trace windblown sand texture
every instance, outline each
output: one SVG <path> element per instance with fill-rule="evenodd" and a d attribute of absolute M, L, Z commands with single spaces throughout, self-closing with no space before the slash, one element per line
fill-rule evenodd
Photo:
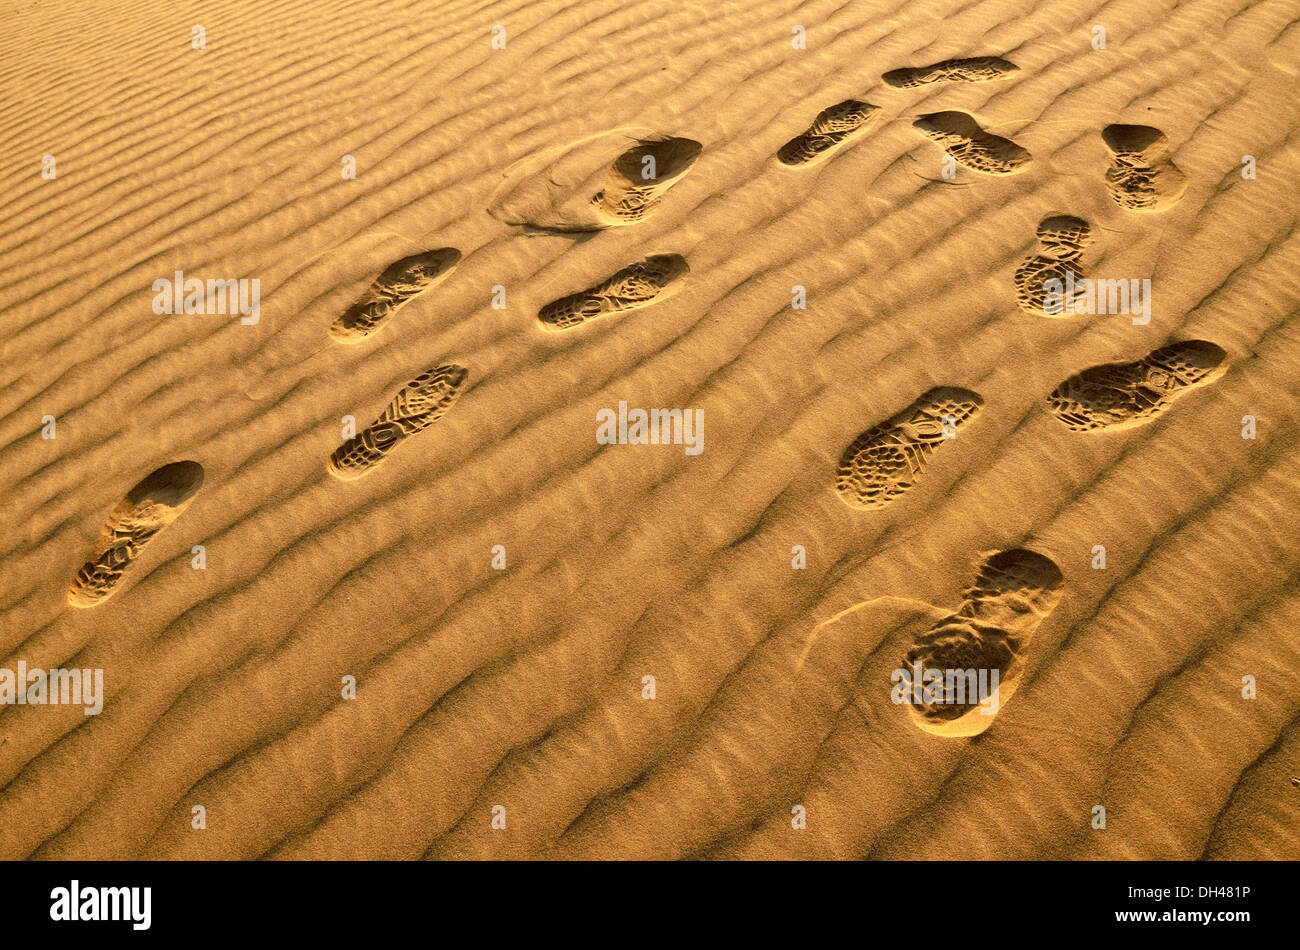
<path fill-rule="evenodd" d="M 1299 14 L 1294 0 L 828 2 L 592 0 L 302 3 L 2 1 L 3 226 L 0 230 L 0 666 L 103 668 L 104 712 L 63 705 L 0 706 L 0 856 L 11 858 L 810 858 L 1300 858 L 1300 437 Z M 889 677 L 911 651 L 998 663 L 1012 682 L 995 717 L 896 706 Z M 1152 320 L 1107 313 L 1045 319 L 1031 281 L 1076 262 L 1086 278 L 1152 280 Z M 703 411 L 705 446 L 597 444 L 596 413 L 622 404 Z M 260 315 L 154 312 L 155 281 L 260 280 Z"/>

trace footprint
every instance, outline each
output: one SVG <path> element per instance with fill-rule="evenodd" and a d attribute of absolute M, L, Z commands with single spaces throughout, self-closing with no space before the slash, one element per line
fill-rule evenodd
<path fill-rule="evenodd" d="M 1056 317 L 1066 316 L 1075 312 L 1074 300 L 1064 300 L 1064 291 L 1067 284 L 1067 272 L 1073 275 L 1073 282 L 1078 285 L 1087 277 L 1080 264 L 1083 248 L 1092 242 L 1090 225 L 1075 216 L 1063 215 L 1045 218 L 1037 227 L 1037 236 L 1043 247 L 1040 252 L 1025 259 L 1014 273 L 1018 306 L 1027 312 Z M 1051 280 L 1059 281 L 1062 290 L 1049 301 L 1049 292 L 1044 285 Z M 1084 290 L 1079 286 L 1076 296 L 1081 295 Z"/>
<path fill-rule="evenodd" d="M 468 370 L 455 364 L 445 364 L 426 371 L 403 387 L 378 419 L 363 431 L 340 446 L 331 456 L 328 466 L 332 474 L 344 480 L 360 478 L 383 460 L 402 441 L 426 428 L 443 415 L 458 398 L 468 377 Z"/>
<path fill-rule="evenodd" d="M 1025 648 L 1043 619 L 1051 613 L 1059 599 L 1062 576 L 1058 566 L 1046 556 L 1024 549 L 1012 549 L 994 554 L 981 563 L 958 611 L 935 624 L 905 655 L 903 668 L 912 684 L 917 663 L 922 670 L 940 670 L 945 677 L 941 686 L 936 680 L 934 694 L 907 703 L 910 719 L 926 733 L 947 737 L 969 737 L 981 733 L 991 725 L 997 711 L 1011 699 L 1023 676 Z M 975 671 L 975 678 L 960 675 L 957 671 Z"/>
<path fill-rule="evenodd" d="M 924 67 L 894 69 L 881 77 L 889 85 L 902 88 L 910 88 L 937 82 L 984 82 L 1006 78 L 1020 69 L 1014 64 L 999 57 L 975 57 L 947 60 Z"/>
<path fill-rule="evenodd" d="M 881 508 L 907 491 L 924 471 L 929 459 L 942 443 L 956 437 L 957 429 L 976 415 L 982 406 L 983 399 L 973 391 L 952 387 L 940 387 L 927 392 L 908 408 L 886 421 L 870 428 L 851 443 L 841 457 L 837 471 L 836 488 L 844 502 L 854 508 L 866 510 Z"/>
<path fill-rule="evenodd" d="M 455 268 L 462 256 L 458 249 L 447 247 L 407 257 L 388 266 L 374 281 L 362 296 L 331 326 L 331 334 L 340 342 L 357 343 L 376 331 L 398 309 L 448 276 Z"/>
<path fill-rule="evenodd" d="M 508 166 L 488 201 L 487 213 L 507 224 L 523 228 L 526 233 L 573 236 L 591 234 L 614 226 L 632 224 L 656 208 L 668 189 L 687 173 L 703 150 L 699 142 L 664 135 L 648 127 L 634 126 L 599 132 L 530 153 Z"/>
<path fill-rule="evenodd" d="M 777 151 L 778 161 L 787 166 L 800 167 L 809 165 L 828 157 L 838 146 L 857 133 L 865 130 L 872 116 L 878 113 L 879 107 L 863 101 L 850 99 L 821 111 L 807 130 L 789 141 Z"/>
<path fill-rule="evenodd" d="M 1160 130 L 1148 126 L 1111 124 L 1100 133 L 1113 154 L 1105 179 L 1113 199 L 1123 208 L 1138 211 L 1164 211 L 1181 197 L 1187 186 L 1187 178 L 1172 161 L 1167 138 Z"/>
<path fill-rule="evenodd" d="M 618 157 L 609 170 L 604 189 L 592 197 L 592 205 L 605 226 L 629 225 L 642 220 L 658 206 L 666 192 L 687 173 L 702 151 L 701 143 L 685 138 L 669 138 L 661 140 L 641 142 Z"/>
<path fill-rule="evenodd" d="M 85 608 L 101 603 L 113 594 L 126 571 L 140 554 L 145 544 L 155 535 L 177 518 L 188 505 L 203 483 L 204 471 L 199 462 L 183 461 L 164 465 L 140 481 L 110 513 L 91 559 L 79 571 L 67 594 L 68 601 L 72 606 Z"/>
<path fill-rule="evenodd" d="M 1031 160 L 1030 152 L 1010 140 L 984 131 L 970 115 L 956 110 L 923 115 L 913 123 L 914 127 L 941 146 L 956 161 L 978 172 L 993 175 L 1006 175 L 1021 171 Z"/>
<path fill-rule="evenodd" d="M 1073 430 L 1121 429 L 1143 424 L 1161 412 L 1173 401 L 1193 387 L 1206 383 L 1219 376 L 1227 353 L 1222 348 L 1207 341 L 1192 340 L 1162 346 L 1138 361 L 1094 366 L 1066 379 L 1047 397 L 1052 411 L 1061 422 Z"/>
<path fill-rule="evenodd" d="M 690 271 L 684 258 L 678 254 L 653 255 L 623 268 L 604 281 L 588 289 L 566 296 L 547 305 L 539 311 L 538 318 L 545 328 L 557 331 L 574 327 L 605 314 L 622 312 L 645 306 L 661 298 L 670 284 Z"/>

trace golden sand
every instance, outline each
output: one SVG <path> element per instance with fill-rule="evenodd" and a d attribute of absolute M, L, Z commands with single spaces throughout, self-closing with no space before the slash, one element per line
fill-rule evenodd
<path fill-rule="evenodd" d="M 53 702 L 0 706 L 0 857 L 837 857 L 1300 858 L 1300 543 L 1300 229 L 1300 22 L 1294 0 L 1140 2 L 587 0 L 309 3 L 5 2 L 0 97 L 5 199 L 0 230 L 0 668 L 103 670 L 103 712 Z M 998 712 L 895 703 L 890 674 L 907 663 L 932 660 L 997 668 L 1003 684 Z M 1069 272 L 1071 308 L 1052 311 L 1050 281 Z"/>

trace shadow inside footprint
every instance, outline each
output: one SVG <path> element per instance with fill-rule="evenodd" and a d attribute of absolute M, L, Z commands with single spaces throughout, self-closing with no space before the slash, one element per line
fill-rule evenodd
<path fill-rule="evenodd" d="M 688 172 L 702 151 L 701 143 L 687 138 L 667 138 L 662 140 L 641 142 L 621 155 L 610 168 L 604 188 L 593 197 L 592 204 L 606 226 L 628 225 L 640 221 L 656 208 L 667 191 Z"/>
<path fill-rule="evenodd" d="M 1076 300 L 1084 294 L 1083 283 L 1087 276 L 1080 263 L 1083 249 L 1092 242 L 1090 226 L 1082 219 L 1067 214 L 1045 218 L 1037 227 L 1037 237 L 1043 246 L 1040 252 L 1024 259 L 1015 272 L 1017 305 L 1026 312 L 1055 317 L 1067 316 L 1077 312 Z"/>
<path fill-rule="evenodd" d="M 1104 177 L 1113 200 L 1123 208 L 1136 211 L 1161 211 L 1175 203 L 1187 189 L 1187 178 L 1173 163 L 1166 136 L 1159 130 L 1149 126 L 1114 124 L 1106 127 L 1100 134 L 1112 153 L 1111 165 Z"/>
<path fill-rule="evenodd" d="M 461 259 L 461 253 L 455 248 L 446 247 L 403 258 L 388 266 L 372 283 L 365 293 L 335 321 L 331 328 L 331 335 L 342 343 L 358 343 L 373 333 L 401 307 L 450 275 Z"/>
<path fill-rule="evenodd" d="M 1054 416 L 1068 428 L 1078 431 L 1128 428 L 1148 422 L 1189 390 L 1217 378 L 1223 370 L 1227 354 L 1222 348 L 1208 341 L 1190 340 L 1162 346 L 1137 361 L 1097 365 L 1071 376 L 1056 387 L 1047 399 Z"/>
<path fill-rule="evenodd" d="M 381 462 L 403 441 L 428 427 L 448 411 L 462 393 L 468 376 L 468 369 L 455 364 L 445 364 L 428 370 L 407 384 L 390 403 L 382 415 L 362 432 L 345 442 L 332 453 L 328 465 L 330 472 L 340 479 L 349 480 L 360 478 Z"/>
<path fill-rule="evenodd" d="M 1025 650 L 1031 637 L 1059 600 L 1063 575 L 1053 560 L 1025 548 L 997 552 L 982 561 L 958 611 L 930 627 L 905 655 L 899 681 L 895 684 L 896 696 L 907 704 L 911 720 L 926 733 L 947 737 L 970 737 L 987 730 L 1000 708 L 1011 699 L 1023 676 Z"/>
<path fill-rule="evenodd" d="M 1007 78 L 1019 70 L 1016 65 L 1000 57 L 973 57 L 961 59 L 950 59 L 927 66 L 895 69 L 885 73 L 882 78 L 885 83 L 896 88 L 911 88 L 938 82 L 984 82 Z"/>
<path fill-rule="evenodd" d="M 1160 130 L 1153 127 L 1138 125 L 1112 124 L 1102 130 L 1102 138 L 1114 153 L 1139 153 L 1165 138 Z"/>
<path fill-rule="evenodd" d="M 140 481 L 110 513 L 91 559 L 79 571 L 67 594 L 68 603 L 77 607 L 90 607 L 102 602 L 113 594 L 126 571 L 137 558 L 148 541 L 178 517 L 189 504 L 203 483 L 204 471 L 199 462 L 181 461 L 162 466 Z"/>
<path fill-rule="evenodd" d="M 665 254 L 651 256 L 625 267 L 595 286 L 563 297 L 545 306 L 539 311 L 538 318 L 544 328 L 557 331 L 572 328 L 603 315 L 628 311 L 647 305 L 666 296 L 669 286 L 690 271 L 682 255 Z"/>
<path fill-rule="evenodd" d="M 879 107 L 861 100 L 850 99 L 827 108 L 819 113 L 808 129 L 785 144 L 777 151 L 777 158 L 782 165 L 793 167 L 804 167 L 825 159 L 840 145 L 867 127 L 871 118 L 878 113 Z"/>
<path fill-rule="evenodd" d="M 955 439 L 959 428 L 978 414 L 984 400 L 971 390 L 954 387 L 938 387 L 927 392 L 900 413 L 862 433 L 844 450 L 837 468 L 836 489 L 841 499 L 851 507 L 863 510 L 882 508 L 909 490 L 924 471 L 932 455 L 944 443 Z"/>
<path fill-rule="evenodd" d="M 957 110 L 922 115 L 913 123 L 914 127 L 938 144 L 957 162 L 973 170 L 990 175 L 1008 175 L 1022 170 L 1031 160 L 1031 154 L 1013 141 L 985 131 L 972 116 Z"/>

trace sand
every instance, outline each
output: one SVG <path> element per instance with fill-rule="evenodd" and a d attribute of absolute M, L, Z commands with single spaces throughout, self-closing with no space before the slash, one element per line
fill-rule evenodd
<path fill-rule="evenodd" d="M 213 3 L 4 2 L 0 240 L 0 667 L 103 670 L 103 712 L 50 703 L 0 706 L 0 858 L 811 858 L 1300 858 L 1300 544 L 1300 239 L 1298 235 L 1300 15 L 1294 0 L 1077 3 L 614 0 Z M 996 716 L 949 727 L 891 699 L 891 672 L 919 654 L 984 658 L 1015 680 Z M 1149 315 L 1048 311 L 1042 279 L 1064 273 L 1149 284 Z M 636 445 L 637 410 L 680 410 L 698 449 L 667 414 L 662 444 Z M 184 312 L 185 279 L 232 282 Z M 93 597 L 73 582 L 100 562 Z M 599 413 L 625 420 L 597 439 Z"/>

